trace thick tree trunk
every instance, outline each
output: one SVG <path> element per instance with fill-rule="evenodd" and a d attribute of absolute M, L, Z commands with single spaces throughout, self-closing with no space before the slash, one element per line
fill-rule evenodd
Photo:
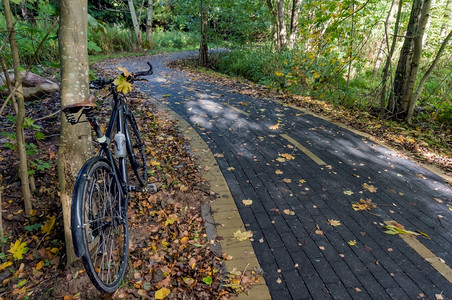
<path fill-rule="evenodd" d="M 386 104 L 386 88 L 388 73 L 391 65 L 392 57 L 394 53 L 397 41 L 397 39 L 403 4 L 403 0 L 399 1 L 397 15 L 395 23 L 394 32 L 392 40 L 391 48 L 389 49 L 385 64 L 383 68 L 382 77 L 382 87 L 380 97 L 380 103 L 381 115 L 383 116 L 385 112 Z M 388 40 L 389 33 L 386 30 L 385 35 L 385 39 Z M 393 97 L 393 93 L 391 93 L 391 97 Z M 390 104 L 394 102 L 390 100 Z"/>
<path fill-rule="evenodd" d="M 199 53 L 199 64 L 205 66 L 208 64 L 208 54 L 207 33 L 207 5 L 203 2 L 205 1 L 201 0 L 200 5 L 201 20 L 200 21 L 201 37 Z"/>
<path fill-rule="evenodd" d="M 278 14 L 278 22 L 279 40 L 280 50 L 284 50 L 286 48 L 287 44 L 287 32 L 285 18 L 285 11 L 284 0 L 278 0 L 277 12 Z"/>
<path fill-rule="evenodd" d="M 60 0 L 60 19 L 59 42 L 61 66 L 61 106 L 82 102 L 87 96 L 89 92 L 89 86 L 87 40 L 87 0 Z M 70 213 L 72 197 L 72 191 L 76 177 L 82 165 L 91 154 L 91 148 L 92 144 L 91 131 L 88 123 L 83 123 L 75 125 L 69 125 L 62 113 L 61 120 L 61 131 L 59 148 L 58 153 L 58 172 L 60 184 L 60 195 L 62 204 L 64 224 L 64 229 L 66 245 L 67 263 L 68 267 L 76 258 L 73 249 L 72 238 L 70 228 Z"/>
<path fill-rule="evenodd" d="M 452 32 L 451 30 L 444 40 L 434 60 L 427 71 L 422 78 L 418 86 L 416 91 L 412 97 L 410 101 L 407 119 L 408 123 L 410 123 L 416 104 L 418 98 L 423 88 L 426 81 L 431 74 L 434 69 L 439 61 L 449 41 L 452 37 Z"/>
<path fill-rule="evenodd" d="M 137 41 L 138 46 L 141 48 L 142 46 L 141 32 L 140 29 L 137 19 L 133 0 L 128 0 L 128 4 L 131 16 L 135 34 Z"/>
<path fill-rule="evenodd" d="M 373 77 L 376 78 L 382 61 L 384 52 L 387 47 L 387 34 L 389 31 L 394 18 L 394 15 L 398 6 L 398 0 L 393 0 L 388 14 L 385 23 L 385 29 L 382 41 L 378 52 L 377 57 L 375 64 L 373 73 Z"/>
<path fill-rule="evenodd" d="M 10 7 L 9 0 L 2 0 L 2 4 L 4 9 L 6 24 L 7 22 L 7 29 L 9 33 L 9 38 L 12 56 L 13 58 L 13 65 L 15 76 L 15 80 L 14 78 L 17 94 L 16 136 L 16 140 L 19 159 L 19 175 L 21 182 L 22 194 L 24 198 L 24 206 L 26 214 L 29 215 L 32 208 L 31 198 L 32 199 L 29 185 L 28 168 L 25 144 L 24 126 L 25 112 L 25 107 L 22 86 L 22 82 L 20 68 L 19 52 L 15 36 L 14 26 Z"/>
<path fill-rule="evenodd" d="M 401 49 L 397 68 L 395 76 L 393 95 L 390 100 L 388 108 L 391 114 L 394 119 L 405 119 L 408 111 L 409 99 L 411 99 L 411 95 L 417 70 L 419 60 L 422 48 L 422 39 L 428 14 L 428 10 L 423 9 L 430 7 L 431 0 L 414 0 L 413 3 L 405 39 L 404 43 Z"/>
<path fill-rule="evenodd" d="M 147 46 L 150 50 L 152 43 L 152 32 L 153 14 L 153 0 L 148 0 L 147 16 L 146 29 L 146 40 Z"/>
<path fill-rule="evenodd" d="M 293 0 L 292 3 L 291 24 L 290 29 L 289 42 L 288 47 L 291 49 L 295 46 L 297 34 L 299 13 L 301 5 L 302 0 Z"/>

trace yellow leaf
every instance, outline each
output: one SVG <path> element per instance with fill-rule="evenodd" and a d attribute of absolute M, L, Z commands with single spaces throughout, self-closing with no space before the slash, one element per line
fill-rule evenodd
<path fill-rule="evenodd" d="M 276 159 L 277 161 L 282 163 L 286 161 L 286 159 L 281 157 L 279 157 Z"/>
<path fill-rule="evenodd" d="M 38 270 L 39 271 L 44 265 L 45 264 L 44 261 L 41 260 L 38 264 L 37 263 L 36 270 Z"/>
<path fill-rule="evenodd" d="M 124 76 L 127 77 L 131 76 L 130 72 L 128 72 L 128 70 L 126 68 L 122 67 L 118 67 L 118 68 L 122 73 L 123 71 Z"/>
<path fill-rule="evenodd" d="M 35 216 L 37 212 L 37 210 L 34 210 L 34 209 L 30 211 L 30 215 L 33 216 Z"/>
<path fill-rule="evenodd" d="M 26 248 L 27 242 L 21 242 L 21 239 L 19 239 L 13 244 L 12 242 L 11 244 L 11 248 L 7 251 L 13 255 L 14 259 L 19 260 L 20 260 L 23 258 L 23 254 L 25 254 L 28 250 L 27 246 Z"/>
<path fill-rule="evenodd" d="M 12 262 L 8 261 L 0 265 L 0 271 L 2 271 L 13 264 Z"/>
<path fill-rule="evenodd" d="M 117 86 L 117 91 L 122 93 L 125 94 L 132 90 L 132 84 L 127 81 L 127 78 L 121 75 L 118 75 L 118 78 L 115 79 L 113 83 Z"/>
<path fill-rule="evenodd" d="M 282 180 L 286 183 L 290 183 L 293 181 L 289 178 L 285 178 Z"/>
<path fill-rule="evenodd" d="M 155 292 L 155 299 L 164 299 L 170 294 L 170 290 L 164 287 Z"/>
<path fill-rule="evenodd" d="M 178 219 L 177 215 L 173 214 L 171 214 L 171 216 L 170 214 L 165 222 L 165 226 L 171 225 L 175 223 Z"/>
<path fill-rule="evenodd" d="M 299 182 L 301 184 L 306 183 L 306 180 L 302 179 L 300 179 Z"/>
<path fill-rule="evenodd" d="M 377 191 L 377 187 L 376 189 L 373 185 L 367 185 L 369 184 L 366 183 L 362 184 L 362 187 L 368 190 L 369 192 L 374 193 Z"/>
<path fill-rule="evenodd" d="M 234 237 L 240 241 L 244 241 L 253 236 L 253 235 L 252 231 L 249 231 L 241 232 L 241 230 L 237 230 L 234 234 Z"/>
<path fill-rule="evenodd" d="M 278 169 L 274 172 L 279 175 L 283 174 L 283 171 L 282 171 Z"/>
<path fill-rule="evenodd" d="M 248 206 L 252 204 L 254 202 L 250 199 L 244 199 L 246 200 L 242 200 L 242 203 L 246 206 Z"/>
<path fill-rule="evenodd" d="M 284 209 L 283 212 L 287 215 L 295 215 L 295 212 L 291 210 L 287 209 Z"/>
<path fill-rule="evenodd" d="M 328 221 L 330 225 L 336 227 L 341 225 L 340 221 L 332 219 L 329 219 Z"/>
<path fill-rule="evenodd" d="M 355 194 L 351 191 L 344 191 L 343 193 L 346 195 L 352 195 Z"/>
<path fill-rule="evenodd" d="M 47 220 L 46 221 L 41 228 L 41 232 L 44 234 L 48 234 L 54 226 L 56 217 L 54 215 Z"/>
<path fill-rule="evenodd" d="M 274 125 L 273 125 L 268 128 L 272 130 L 277 130 L 279 127 L 279 123 Z"/>
<path fill-rule="evenodd" d="M 355 246 L 356 244 L 356 240 L 351 240 L 347 242 L 350 246 Z"/>
<path fill-rule="evenodd" d="M 281 156 L 288 160 L 292 160 L 296 158 L 294 156 L 290 154 L 284 153 L 285 154 L 280 154 L 280 156 Z"/>
<path fill-rule="evenodd" d="M 151 160 L 151 165 L 154 166 L 160 166 L 161 164 L 161 163 L 155 160 Z"/>
<path fill-rule="evenodd" d="M 280 72 L 281 71 L 276 71 L 275 74 L 276 76 L 280 77 L 284 76 L 284 73 Z"/>

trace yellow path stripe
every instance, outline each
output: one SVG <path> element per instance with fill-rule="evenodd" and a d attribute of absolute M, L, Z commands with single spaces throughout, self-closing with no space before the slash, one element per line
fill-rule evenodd
<path fill-rule="evenodd" d="M 247 116 L 249 116 L 249 113 L 245 112 L 246 111 L 240 110 L 240 109 L 228 104 L 223 102 L 222 104 L 238 112 Z"/>
<path fill-rule="evenodd" d="M 428 262 L 442 275 L 452 284 L 452 268 L 448 266 L 445 262 L 438 257 L 418 240 L 416 237 L 404 234 L 399 234 L 400 237 L 413 249 L 422 257 Z M 385 221 L 386 224 L 390 226 L 393 221 Z"/>
<path fill-rule="evenodd" d="M 289 136 L 285 134 L 281 134 L 281 137 L 285 138 L 287 140 L 296 147 L 303 152 L 310 158 L 319 165 L 326 165 L 326 163 L 321 159 L 309 150 L 303 146 L 295 140 Z"/>

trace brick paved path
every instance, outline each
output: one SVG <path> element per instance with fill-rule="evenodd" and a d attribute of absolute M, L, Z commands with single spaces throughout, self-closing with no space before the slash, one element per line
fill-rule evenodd
<path fill-rule="evenodd" d="M 135 70 L 147 59 L 155 64 L 155 74 L 141 89 L 175 111 L 189 122 L 205 140 L 214 154 L 231 191 L 244 224 L 254 234 L 252 244 L 273 299 L 435 299 L 440 295 L 445 299 L 452 299 L 452 275 L 449 268 L 452 264 L 452 192 L 440 177 L 395 153 L 343 128 L 290 107 L 284 107 L 271 101 L 254 99 L 216 85 L 195 80 L 181 72 L 168 69 L 162 62 L 169 56 L 155 56 L 131 60 L 129 70 Z M 424 232 L 432 238 L 404 238 L 385 234 L 382 225 L 388 220 L 395 220 L 409 230 Z M 352 210 L 352 202 L 370 198 L 378 207 L 368 212 Z M 241 202 L 245 199 L 251 199 L 253 204 L 246 206 Z M 332 226 L 328 220 L 337 220 L 342 225 Z M 287 156 L 283 162 L 283 154 L 291 154 L 294 158 Z"/>

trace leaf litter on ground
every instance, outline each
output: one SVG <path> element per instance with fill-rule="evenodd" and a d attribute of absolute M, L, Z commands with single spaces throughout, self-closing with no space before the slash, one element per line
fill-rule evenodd
<path fill-rule="evenodd" d="M 130 261 L 124 282 L 111 297 L 115 299 L 144 298 L 183 298 L 187 299 L 227 297 L 246 290 L 259 279 L 253 270 L 238 275 L 225 274 L 223 264 L 224 258 L 211 251 L 211 242 L 207 238 L 199 205 L 210 201 L 213 197 L 206 181 L 200 175 L 199 168 L 185 146 L 185 140 L 180 134 L 175 121 L 169 120 L 140 94 L 133 91 L 128 94 L 129 103 L 136 112 L 136 116 L 147 150 L 150 181 L 158 184 L 159 192 L 152 195 L 140 193 L 131 196 L 129 209 L 130 245 Z M 51 162 L 51 167 L 43 172 L 35 172 L 37 190 L 34 195 L 35 201 L 31 217 L 25 217 L 21 208 L 20 195 L 16 181 L 9 170 L 17 167 L 14 153 L 1 144 L 0 177 L 2 184 L 2 209 L 7 212 L 4 216 L 3 224 L 8 235 L 3 237 L 8 246 L 5 250 L 6 255 L 0 255 L 0 276 L 3 284 L 0 288 L 0 298 L 5 292 L 17 299 L 23 299 L 32 295 L 36 298 L 97 299 L 102 297 L 90 282 L 80 261 L 66 269 L 64 256 L 65 250 L 56 166 L 59 125 L 59 115 L 55 113 L 55 119 L 43 119 L 38 122 L 52 136 L 37 145 L 41 151 L 32 158 Z M 59 97 L 55 96 L 33 103 L 44 107 L 28 108 L 27 115 L 34 119 L 52 112 L 47 107 L 58 109 Z M 98 113 L 101 119 L 109 116 L 107 101 Z M 103 102 L 103 90 L 97 100 Z"/>

